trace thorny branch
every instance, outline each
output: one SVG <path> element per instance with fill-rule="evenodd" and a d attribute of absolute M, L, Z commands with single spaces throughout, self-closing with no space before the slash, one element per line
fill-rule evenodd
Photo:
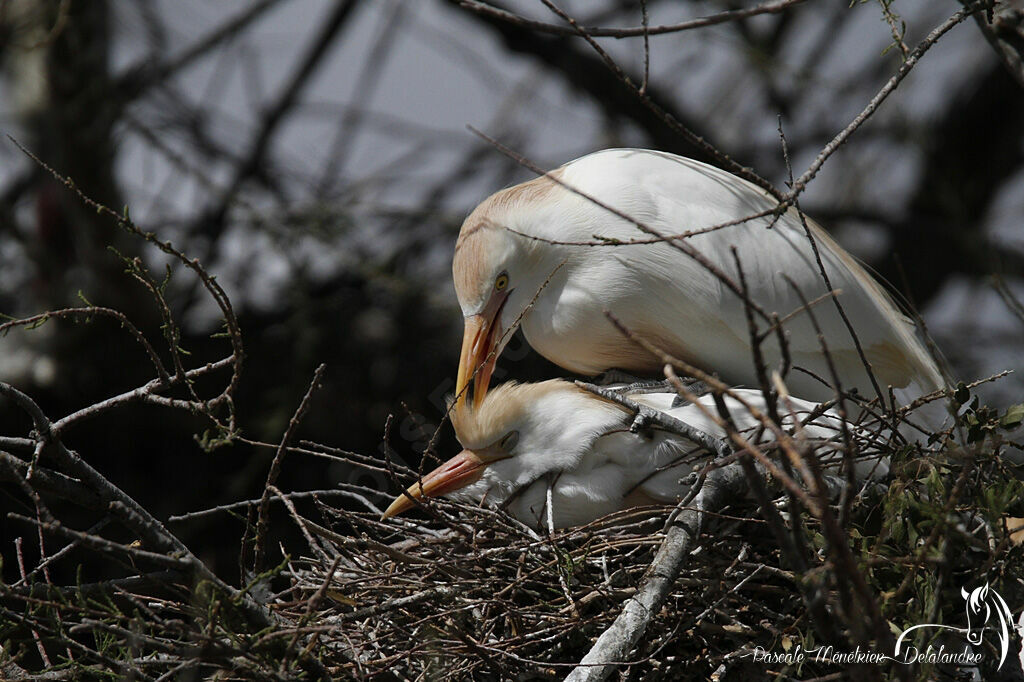
<path fill-rule="evenodd" d="M 232 376 L 220 395 L 198 406 L 216 423 L 220 423 L 213 411 L 223 405 L 227 405 L 228 421 L 223 427 L 228 434 L 236 431 L 233 397 L 240 379 L 244 355 L 241 333 L 236 315 L 228 297 L 224 290 L 196 259 L 191 259 L 167 241 L 160 240 L 155 233 L 142 230 L 128 217 L 127 210 L 123 215 L 85 195 L 77 186 L 73 179 L 59 173 L 14 139 L 9 137 L 15 146 L 74 194 L 89 208 L 114 220 L 118 226 L 157 248 L 162 252 L 174 258 L 195 275 L 222 313 L 227 337 L 232 348 L 231 360 Z M 174 342 L 167 348 L 174 361 L 177 380 L 186 380 L 181 357 L 181 350 Z M 158 295 L 157 300 L 160 307 L 166 307 L 166 302 Z M 173 339 L 173 332 L 168 332 Z"/>

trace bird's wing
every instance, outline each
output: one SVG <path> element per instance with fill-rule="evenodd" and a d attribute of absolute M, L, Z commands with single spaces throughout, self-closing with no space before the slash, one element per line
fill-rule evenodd
<path fill-rule="evenodd" d="M 830 281 L 881 384 L 906 387 L 916 383 L 922 393 L 943 384 L 936 367 L 914 334 L 913 326 L 870 275 L 818 226 L 808 220 L 806 229 L 797 212 L 792 209 L 775 221 L 769 216 L 686 237 L 683 249 L 696 252 L 739 285 L 740 279 L 733 252 L 738 256 L 750 295 L 765 312 L 792 317 L 785 324 L 794 361 L 830 381 L 815 329 L 794 286 L 810 301 L 828 292 L 807 233 L 811 233 Z M 633 217 L 664 236 L 702 230 L 772 209 L 776 202 L 758 188 L 723 171 L 682 157 L 639 150 L 613 150 L 589 156 L 567 167 L 566 181 Z M 617 258 L 636 278 L 632 285 L 638 290 L 636 305 L 663 328 L 645 330 L 654 335 L 672 335 L 689 341 L 696 359 L 740 383 L 752 381 L 753 371 L 749 353 L 748 321 L 740 298 L 692 256 L 662 243 L 604 249 L 589 249 L 589 259 Z M 865 394 L 870 388 L 852 336 L 831 300 L 814 305 L 814 312 L 845 385 L 857 385 Z M 594 233 L 621 241 L 645 236 L 636 226 L 590 204 L 593 219 L 565 228 L 579 232 L 573 238 L 588 239 Z M 772 362 L 779 356 L 777 349 L 768 353 Z M 595 267 L 596 277 L 608 276 Z M 819 389 L 814 398 L 828 393 Z"/>
<path fill-rule="evenodd" d="M 554 479 L 551 497 L 554 526 L 558 528 L 581 525 L 620 510 L 627 506 L 626 499 L 631 487 L 628 483 L 630 473 L 617 463 L 606 461 L 600 465 L 584 471 L 574 470 L 560 473 Z M 548 478 L 542 478 L 529 485 L 509 506 L 510 513 L 527 523 L 543 528 L 547 526 L 547 490 L 549 483 Z"/>
<path fill-rule="evenodd" d="M 818 403 L 790 397 L 780 401 L 777 407 L 783 429 L 793 436 L 798 450 L 814 452 L 827 470 L 838 472 L 843 462 L 843 419 L 833 410 L 820 411 Z M 760 391 L 752 389 L 733 389 L 733 396 L 724 396 L 724 402 L 730 418 L 742 434 L 757 443 L 764 443 L 776 440 L 773 431 L 761 428 L 762 423 L 746 405 L 763 415 L 766 411 L 765 401 Z M 873 434 L 863 427 L 847 422 L 846 430 L 858 445 L 857 461 L 854 466 L 855 476 L 860 479 L 884 477 L 888 472 L 887 460 L 879 455 L 879 449 L 875 446 Z M 724 431 L 707 416 L 705 410 L 718 415 L 711 395 L 699 397 L 698 404 L 681 405 L 667 412 L 673 416 L 689 424 L 700 427 L 716 435 L 724 435 Z"/>
<path fill-rule="evenodd" d="M 695 469 L 699 469 L 707 460 L 707 453 L 695 444 L 684 439 L 664 436 L 657 446 L 655 457 L 658 466 L 638 484 L 638 489 L 647 495 L 662 502 L 671 503 L 683 497 L 689 489 L 689 484 L 685 480 Z"/>
<path fill-rule="evenodd" d="M 595 440 L 589 456 L 603 463 L 596 468 L 609 476 L 604 483 L 605 487 L 621 501 L 630 496 L 645 496 L 650 500 L 669 503 L 678 499 L 688 489 L 679 481 L 693 471 L 694 463 L 706 461 L 707 453 L 697 445 L 677 436 L 656 430 L 652 435 L 642 435 L 625 432 L 613 432 Z M 589 478 L 590 474 L 581 471 L 580 476 Z"/>

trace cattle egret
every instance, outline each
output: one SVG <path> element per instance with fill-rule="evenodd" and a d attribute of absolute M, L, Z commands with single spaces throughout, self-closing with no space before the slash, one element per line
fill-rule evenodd
<path fill-rule="evenodd" d="M 737 385 L 758 386 L 746 314 L 740 295 L 698 261 L 703 258 L 735 282 L 740 281 L 731 247 L 737 251 L 751 299 L 768 315 L 776 313 L 783 318 L 793 365 L 813 373 L 790 371 L 786 381 L 793 394 L 816 400 L 834 398 L 829 367 L 811 321 L 787 276 L 809 301 L 828 292 L 799 214 L 793 208 L 776 220 L 769 214 L 715 230 L 709 228 L 771 211 L 778 203 L 755 185 L 714 167 L 666 153 L 635 149 L 615 149 L 590 154 L 534 180 L 497 192 L 478 206 L 464 222 L 455 249 L 452 276 L 466 322 L 457 382 L 461 402 L 475 376 L 475 402 L 483 401 L 495 362 L 519 319 L 529 344 L 546 358 L 572 372 L 589 375 L 613 368 L 639 373 L 660 372 L 663 363 L 625 338 L 604 315 L 609 310 L 631 330 L 681 359 Z M 902 404 L 945 386 L 935 363 L 915 336 L 913 325 L 865 270 L 818 226 L 806 220 L 826 271 L 884 394 L 890 385 Z M 813 306 L 844 390 L 856 388 L 867 397 L 876 396 L 849 329 L 827 297 Z M 766 360 L 774 366 L 781 356 L 778 343 L 771 337 L 763 346 Z M 663 236 L 689 234 L 670 244 L 641 232 L 632 219 Z M 758 313 L 761 330 L 769 325 Z"/>
<path fill-rule="evenodd" d="M 412 498 L 448 496 L 461 501 L 506 505 L 510 514 L 529 525 L 545 526 L 549 473 L 554 527 L 580 525 L 622 509 L 653 503 L 674 503 L 688 491 L 681 479 L 708 459 L 708 452 L 690 440 L 665 431 L 630 432 L 635 413 L 621 405 L 584 390 L 570 382 L 556 379 L 534 384 L 504 384 L 492 390 L 478 406 L 453 409 L 452 420 L 463 451 L 408 488 L 383 514 L 386 519 L 413 506 Z M 665 413 L 716 438 L 724 437 L 725 431 L 694 403 L 672 407 L 675 393 L 627 393 L 628 399 Z M 762 442 L 772 437 L 738 399 L 762 411 L 765 402 L 760 390 L 736 389 L 736 398 L 725 396 L 726 405 L 738 429 L 745 431 L 752 440 L 760 430 Z M 839 418 L 827 411 L 802 428 L 801 439 L 820 454 L 838 451 Z M 784 420 L 786 426 L 805 419 L 817 404 L 791 398 L 792 411 Z M 888 469 L 876 459 L 857 460 L 856 475 L 884 474 Z M 712 395 L 697 399 L 712 414 L 716 414 Z"/>

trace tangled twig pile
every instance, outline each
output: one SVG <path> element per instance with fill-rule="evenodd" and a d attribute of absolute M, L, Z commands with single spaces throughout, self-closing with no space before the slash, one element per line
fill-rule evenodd
<path fill-rule="evenodd" d="M 650 576 L 652 562 L 665 539 L 672 508 L 639 508 L 582 527 L 549 533 L 524 526 L 502 512 L 443 501 L 430 503 L 427 521 L 378 521 L 381 492 L 343 483 L 340 506 L 317 494 L 314 507 L 299 513 L 300 497 L 273 492 L 306 539 L 306 546 L 289 548 L 295 556 L 253 578 L 247 588 L 236 592 L 204 577 L 182 557 L 100 540 L 101 527 L 80 534 L 51 521 L 40 528 L 67 536 L 67 548 L 80 543 L 126 569 L 126 577 L 91 584 L 56 586 L 44 580 L 45 565 L 36 566 L 19 584 L 3 586 L 5 653 L 4 674 L 16 678 L 27 666 L 51 668 L 51 680 L 104 671 L 150 680 L 191 671 L 203 676 L 219 671 L 242 678 L 353 677 L 364 679 L 422 679 L 444 674 L 454 679 L 559 678 L 569 674 Z M 752 502 L 737 496 L 727 508 L 709 516 L 662 608 L 653 614 L 647 632 L 618 669 L 631 679 L 677 679 L 683 665 L 696 676 L 732 679 L 766 672 L 808 678 L 836 672 L 837 666 L 811 661 L 802 666 L 755 662 L 755 645 L 772 652 L 830 644 L 837 650 L 871 627 L 863 611 L 843 604 L 843 592 L 853 579 L 836 560 L 819 522 L 800 508 L 787 521 L 809 565 L 799 574 L 767 531 Z M 923 621 L 957 623 L 963 616 L 953 596 L 958 586 L 976 579 L 980 567 L 1009 599 L 1020 599 L 1020 552 L 999 520 L 1019 492 L 1009 478 L 1000 457 L 942 454 L 897 458 L 889 487 L 871 486 L 851 504 L 847 535 L 859 572 L 888 622 L 900 628 Z M 291 449 L 295 456 L 314 452 L 347 459 L 355 467 L 373 466 L 371 459 L 305 443 Z M 793 597 L 816 585 L 819 605 Z M 263 623 L 247 615 L 246 603 L 258 603 Z M 823 606 L 831 622 L 822 625 L 814 611 Z M 393 465 L 398 475 L 415 477 L 416 473 Z M 828 641 L 819 633 L 831 630 L 840 639 Z"/>
<path fill-rule="evenodd" d="M 525 677 L 560 678 L 570 674 L 659 565 L 655 559 L 674 514 L 671 509 L 637 508 L 583 527 L 553 532 L 531 530 L 501 512 L 443 502 L 430 504 L 427 523 L 379 521 L 372 491 L 346 486 L 361 510 L 318 504 L 324 526 L 293 513 L 309 542 L 305 559 L 288 564 L 295 601 L 284 610 L 299 633 L 331 651 L 332 662 L 356 677 L 428 678 L 443 672 L 457 679 Z M 827 660 L 790 666 L 755 661 L 755 647 L 783 653 L 798 645 L 806 651 L 826 642 L 837 652 L 873 632 L 867 611 L 845 602 L 850 585 L 862 580 L 886 621 L 900 627 L 930 619 L 956 623 L 959 617 L 954 587 L 971 582 L 979 566 L 1007 588 L 1021 580 L 1007 532 L 998 519 L 1009 499 L 993 495 L 992 480 L 1009 480 L 1000 458 L 954 457 L 946 453 L 897 459 L 895 480 L 887 486 L 869 486 L 851 503 L 847 533 L 857 575 L 850 575 L 823 534 L 820 521 L 798 507 L 786 522 L 808 565 L 800 574 L 792 570 L 793 561 L 771 537 L 753 502 L 740 496 L 705 522 L 698 544 L 689 546 L 680 577 L 633 651 L 617 667 L 631 679 L 676 679 L 683 664 L 699 678 L 718 672 L 722 680 L 769 672 L 809 678 L 841 670 Z M 895 668 L 889 674 L 917 676 L 923 668 Z M 815 603 L 793 598 L 801 593 L 814 595 Z M 781 496 L 772 505 L 786 510 L 788 500 Z M 876 666 L 862 671 L 869 679 L 881 671 Z"/>

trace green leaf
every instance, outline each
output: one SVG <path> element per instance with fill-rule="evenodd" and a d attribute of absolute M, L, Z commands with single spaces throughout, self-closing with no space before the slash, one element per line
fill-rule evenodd
<path fill-rule="evenodd" d="M 999 419 L 999 425 L 1007 430 L 1011 430 L 1021 425 L 1024 420 L 1024 403 L 1019 403 L 1009 407 L 1004 415 Z"/>

